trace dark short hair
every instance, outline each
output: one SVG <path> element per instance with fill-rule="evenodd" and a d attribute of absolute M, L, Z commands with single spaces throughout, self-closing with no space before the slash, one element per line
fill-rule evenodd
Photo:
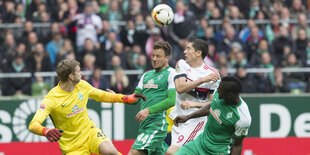
<path fill-rule="evenodd" d="M 76 66 L 80 66 L 80 63 L 78 61 L 74 60 L 64 60 L 60 62 L 59 62 L 57 66 L 56 73 L 57 71 L 57 75 L 60 81 L 64 82 L 68 81 L 68 78 L 69 74 L 74 73 L 75 71 Z"/>
<path fill-rule="evenodd" d="M 172 48 L 170 44 L 168 42 L 164 41 L 159 41 L 155 42 L 153 46 L 153 50 L 159 49 L 163 49 L 165 53 L 165 56 L 170 56 L 172 52 Z"/>
<path fill-rule="evenodd" d="M 191 44 L 192 42 L 192 45 L 195 50 L 196 51 L 201 50 L 202 54 L 202 56 L 201 54 L 202 58 L 203 60 L 208 53 L 208 43 L 204 40 L 195 38 L 191 38 L 189 41 Z"/>
<path fill-rule="evenodd" d="M 229 76 L 225 76 L 227 77 L 223 77 L 221 80 L 221 82 L 225 83 L 224 84 L 224 88 L 226 92 L 227 91 L 234 93 L 232 94 L 239 94 L 241 92 L 242 86 L 240 79 L 237 78 L 237 77 Z"/>

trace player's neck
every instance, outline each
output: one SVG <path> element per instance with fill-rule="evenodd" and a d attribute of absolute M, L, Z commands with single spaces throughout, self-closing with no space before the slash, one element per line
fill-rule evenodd
<path fill-rule="evenodd" d="M 67 82 L 60 82 L 60 84 L 59 85 L 62 90 L 66 92 L 72 92 L 73 91 L 75 86 L 74 85 L 71 81 L 68 80 Z"/>
<path fill-rule="evenodd" d="M 193 68 L 201 67 L 203 65 L 203 61 L 199 59 L 197 59 L 197 60 L 191 63 L 190 66 Z"/>

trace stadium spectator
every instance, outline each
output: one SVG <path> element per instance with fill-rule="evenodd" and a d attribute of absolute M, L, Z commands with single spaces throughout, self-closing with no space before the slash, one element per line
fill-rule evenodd
<path fill-rule="evenodd" d="M 203 39 L 205 35 L 205 29 L 208 28 L 208 20 L 206 18 L 202 17 L 199 19 L 199 22 L 197 22 L 197 26 L 195 27 L 197 27 L 197 31 L 195 35 L 196 39 L 197 38 Z"/>
<path fill-rule="evenodd" d="M 103 50 L 108 51 L 112 49 L 115 43 L 119 41 L 118 37 L 116 36 L 118 35 L 117 32 L 113 31 L 112 31 L 110 32 L 109 32 L 106 40 L 104 41 L 102 45 L 102 49 L 105 49 Z"/>
<path fill-rule="evenodd" d="M 57 68 L 56 67 L 56 57 L 58 54 L 60 49 L 63 45 L 64 41 L 60 32 L 55 32 L 51 35 L 53 35 L 52 40 L 47 43 L 46 46 L 46 51 L 48 52 L 51 64 L 53 69 Z"/>
<path fill-rule="evenodd" d="M 137 37 L 138 39 L 137 33 L 135 28 L 135 24 L 133 20 L 129 20 L 126 22 L 126 26 L 120 31 L 120 39 L 122 43 L 123 43 L 125 47 L 132 47 L 133 45 L 133 44 L 137 43 Z"/>
<path fill-rule="evenodd" d="M 287 78 L 282 72 L 281 68 L 278 66 L 274 68 L 273 74 L 273 78 L 269 78 L 265 80 L 265 86 L 263 92 L 264 93 L 289 93 L 290 91 L 290 87 L 289 87 Z"/>
<path fill-rule="evenodd" d="M 25 22 L 26 20 L 25 8 L 23 4 L 21 3 L 17 3 L 16 6 L 16 10 L 15 15 L 18 17 L 20 17 L 22 22 Z"/>
<path fill-rule="evenodd" d="M 281 21 L 282 25 L 286 27 L 287 28 L 291 25 L 289 24 L 290 20 L 290 12 L 288 8 L 286 7 L 282 7 L 280 11 L 281 11 L 280 16 Z"/>
<path fill-rule="evenodd" d="M 204 29 L 204 36 L 201 38 L 199 38 L 205 40 L 210 44 L 214 44 L 216 47 L 217 50 L 218 46 L 217 48 L 218 44 L 218 42 L 215 38 L 214 29 L 212 27 L 208 27 Z"/>
<path fill-rule="evenodd" d="M 51 85 L 47 82 L 44 81 L 43 77 L 39 77 L 41 76 L 34 78 L 36 79 L 33 83 L 32 81 L 31 90 L 31 95 L 34 96 L 39 96 L 43 97 L 43 96 L 47 95 L 48 91 L 51 89 Z"/>
<path fill-rule="evenodd" d="M 113 0 L 108 4 L 110 4 L 109 9 L 107 13 L 108 14 L 103 15 L 103 19 L 107 19 L 110 23 L 112 29 L 116 31 L 118 31 L 119 30 L 118 21 L 121 21 L 122 19 L 122 15 L 119 9 L 119 6 L 118 1 L 113 1 Z"/>
<path fill-rule="evenodd" d="M 247 26 L 242 29 L 239 33 L 239 38 L 244 42 L 246 42 L 248 38 L 251 34 L 251 28 L 256 27 L 256 23 L 255 23 L 254 19 L 248 19 L 247 22 Z M 263 31 L 259 29 L 259 36 L 262 37 L 263 37 Z"/>
<path fill-rule="evenodd" d="M 110 86 L 111 90 L 112 90 L 117 93 L 122 93 L 126 94 L 131 92 L 130 88 L 129 87 L 129 79 L 127 75 L 125 74 L 123 69 L 119 68 L 118 68 L 114 70 L 114 74 L 111 77 L 110 82 Z"/>
<path fill-rule="evenodd" d="M 77 27 L 77 36 L 76 44 L 77 48 L 76 52 L 81 52 L 82 49 L 86 39 L 89 38 L 93 41 L 94 44 L 99 44 L 97 35 L 101 33 L 102 27 L 102 21 L 100 17 L 93 12 L 93 7 L 91 3 L 89 2 L 87 2 L 83 13 L 78 15 L 74 17 L 74 20 L 78 20 L 76 21 Z"/>
<path fill-rule="evenodd" d="M 104 52 L 97 50 L 99 49 L 90 38 L 86 38 L 84 43 L 83 48 L 81 52 L 76 52 L 76 56 L 77 60 L 82 62 L 83 59 L 86 54 L 91 54 L 95 56 L 96 58 L 101 58 L 104 56 L 100 56 L 104 54 Z M 99 60 L 99 59 L 96 61 L 96 65 L 98 63 L 99 65 L 99 61 L 104 61 L 103 59 Z M 82 65 L 83 67 L 83 64 Z"/>
<path fill-rule="evenodd" d="M 307 19 L 306 14 L 299 14 L 298 17 L 298 24 L 295 24 L 292 29 L 291 31 L 291 35 L 292 39 L 296 40 L 298 38 L 299 32 L 298 33 L 299 29 L 304 29 L 306 34 L 306 37 L 309 38 L 310 38 L 310 29 L 307 24 Z"/>
<path fill-rule="evenodd" d="M 147 38 L 145 46 L 145 50 L 148 57 L 150 59 L 152 54 L 153 48 L 154 43 L 158 41 L 163 41 L 163 38 L 161 36 L 161 32 L 159 28 L 158 27 L 154 27 L 149 31 L 149 35 L 151 35 Z"/>
<path fill-rule="evenodd" d="M 248 68 L 250 67 L 250 63 L 249 65 L 248 61 L 246 57 L 246 54 L 242 51 L 238 51 L 234 53 L 234 59 L 230 61 L 232 67 L 235 68 L 241 67 Z"/>
<path fill-rule="evenodd" d="M 29 20 L 28 20 L 24 22 L 23 26 L 23 30 L 22 34 L 18 40 L 20 42 L 27 43 L 29 33 L 33 32 L 34 30 L 33 26 L 33 22 Z"/>
<path fill-rule="evenodd" d="M 9 62 L 10 64 L 10 62 L 9 58 L 15 55 L 15 49 L 17 45 L 13 34 L 9 31 L 7 32 L 6 33 L 6 37 L 4 42 L 2 46 L 0 46 L 0 60 L 1 68 L 5 68 L 5 65 L 6 67 Z"/>
<path fill-rule="evenodd" d="M 67 10 L 64 14 L 64 20 L 63 22 L 65 26 L 66 24 L 68 31 L 68 36 L 70 40 L 71 40 L 74 45 L 76 51 L 76 36 L 77 26 L 75 18 L 82 12 L 83 12 L 82 8 L 79 8 L 77 4 L 76 0 L 68 0 L 68 12 Z"/>
<path fill-rule="evenodd" d="M 250 59 L 251 58 L 253 53 L 257 50 L 258 45 L 261 39 L 262 41 L 263 37 L 259 35 L 259 28 L 255 26 L 250 29 L 250 35 L 246 40 L 245 47 L 246 45 L 245 49 L 247 57 L 247 59 Z"/>
<path fill-rule="evenodd" d="M 83 64 L 81 68 L 81 71 L 88 71 L 93 72 L 95 68 L 95 63 L 96 59 L 95 55 L 94 55 L 91 53 L 87 53 L 83 58 Z M 86 80 L 89 79 L 89 76 L 86 76 Z"/>
<path fill-rule="evenodd" d="M 52 68 L 49 56 L 47 52 L 45 51 L 44 46 L 42 43 L 37 43 L 34 50 L 31 54 L 27 59 L 26 64 L 29 69 L 29 71 L 34 72 L 45 72 L 52 71 Z"/>
<path fill-rule="evenodd" d="M 228 19 L 234 20 L 243 19 L 243 17 L 244 19 L 243 14 L 240 13 L 239 8 L 233 5 L 228 8 L 229 12 L 228 17 L 230 18 Z"/>
<path fill-rule="evenodd" d="M 102 70 L 101 68 L 97 67 L 96 66 L 93 72 L 93 73 L 88 80 L 89 84 L 93 86 L 93 87 L 98 89 L 105 90 L 110 89 L 110 86 L 109 81 L 107 77 L 101 74 Z"/>
<path fill-rule="evenodd" d="M 5 24 L 6 23 L 14 23 L 15 17 L 16 19 L 15 10 L 15 5 L 14 1 L 5 1 L 5 9 L 4 20 L 3 18 Z"/>
<path fill-rule="evenodd" d="M 236 68 L 237 70 L 235 76 L 241 80 L 242 82 L 242 86 L 241 93 L 257 93 L 259 89 L 258 90 L 258 85 L 259 85 L 256 79 L 253 78 L 253 76 L 249 75 L 244 67 L 241 66 Z"/>
<path fill-rule="evenodd" d="M 218 47 L 218 51 L 223 51 L 228 55 L 230 52 L 232 48 L 232 44 L 239 44 L 239 45 L 241 49 L 239 50 L 243 50 L 244 48 L 243 42 L 237 37 L 236 38 L 236 33 L 234 28 L 231 26 L 227 26 L 228 27 L 224 28 L 225 34 L 223 37 L 223 40 L 220 41 Z"/>
<path fill-rule="evenodd" d="M 36 32 L 31 32 L 28 34 L 28 38 L 26 44 L 26 48 L 27 52 L 31 52 L 30 53 L 35 51 L 35 46 L 38 42 L 39 41 L 38 36 Z"/>
<path fill-rule="evenodd" d="M 4 78 L 2 85 L 2 94 L 5 96 L 10 96 L 15 95 L 19 96 L 20 95 L 31 95 L 31 79 L 28 77 L 23 77 L 19 78 L 18 77 L 14 78 Z M 24 59 L 20 56 L 16 56 L 13 60 L 4 70 L 4 72 L 9 73 L 18 73 L 29 72 L 29 70 L 28 70 Z"/>
<path fill-rule="evenodd" d="M 291 72 L 286 72 L 285 74 L 286 78 L 287 76 L 288 84 L 292 93 L 297 93 L 304 92 L 306 89 L 306 82 L 304 73 L 300 72 L 293 73 Z M 297 59 L 295 54 L 294 53 L 290 53 L 286 59 L 283 63 L 283 67 L 290 68 L 298 68 L 302 67 L 302 65 L 301 61 Z"/>
<path fill-rule="evenodd" d="M 258 47 L 254 53 L 253 52 L 250 60 L 250 63 L 252 67 L 258 67 L 262 64 L 262 60 L 261 57 L 262 53 L 266 53 L 264 52 L 270 53 L 270 52 L 267 40 L 263 39 L 259 41 Z"/>
<path fill-rule="evenodd" d="M 279 32 L 281 22 L 280 24 L 280 18 L 278 14 L 273 14 L 271 15 L 270 24 L 267 24 L 265 28 L 265 37 L 269 40 L 267 41 L 271 44 L 274 39 L 275 39 Z"/>
<path fill-rule="evenodd" d="M 74 53 L 74 48 L 72 43 L 70 39 L 64 39 L 63 44 L 64 45 L 60 48 L 58 53 L 56 57 L 56 64 L 58 64 L 61 60 L 65 60 L 66 58 L 69 54 L 73 54 L 74 56 L 75 51 Z"/>
<path fill-rule="evenodd" d="M 287 27 L 283 26 L 280 26 L 279 32 L 279 36 L 278 36 L 273 40 L 272 45 L 272 50 L 274 54 L 275 58 L 279 65 L 282 60 L 283 60 L 284 52 L 284 47 L 288 46 L 293 52 L 295 47 L 294 42 L 292 38 L 290 38 Z"/>
<path fill-rule="evenodd" d="M 301 27 L 298 31 L 298 36 L 296 40 L 295 39 L 296 51 L 295 53 L 298 59 L 303 61 L 304 59 L 303 55 L 304 56 L 306 56 L 306 53 L 307 45 L 309 41 L 309 37 L 306 36 L 306 30 L 302 28 Z"/>
<path fill-rule="evenodd" d="M 290 9 L 290 18 L 292 19 L 296 19 L 300 17 L 297 17 L 301 14 L 305 14 L 304 15 L 308 12 L 305 11 L 307 11 L 305 7 L 305 5 L 304 7 L 301 0 L 292 0 L 292 4 L 291 5 L 292 7 Z"/>

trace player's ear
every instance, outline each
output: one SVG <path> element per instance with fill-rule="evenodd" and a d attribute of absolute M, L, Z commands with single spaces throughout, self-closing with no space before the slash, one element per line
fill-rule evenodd
<path fill-rule="evenodd" d="M 72 80 L 74 79 L 74 76 L 71 72 L 68 76 L 69 79 Z"/>

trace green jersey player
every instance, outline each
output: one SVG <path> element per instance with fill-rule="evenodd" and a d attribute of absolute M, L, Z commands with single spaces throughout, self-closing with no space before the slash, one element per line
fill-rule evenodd
<path fill-rule="evenodd" d="M 143 74 L 137 86 L 135 91 L 140 93 L 147 97 L 147 101 L 140 101 L 140 112 L 136 115 L 136 119 L 140 124 L 137 138 L 129 152 L 129 155 L 160 154 L 158 155 L 164 154 L 168 146 L 164 141 L 167 134 L 167 128 L 168 124 L 165 117 L 166 115 L 166 110 L 173 106 L 174 106 L 176 94 L 174 82 L 175 70 L 168 65 L 169 60 L 171 52 L 171 47 L 168 42 L 160 41 L 153 44 L 153 51 L 151 56 L 152 66 L 154 69 Z"/>
<path fill-rule="evenodd" d="M 200 117 L 205 115 L 209 115 L 207 123 L 204 132 L 196 139 L 188 143 L 182 147 L 177 151 L 175 155 L 181 155 L 208 154 L 225 155 L 229 154 L 234 155 L 240 155 L 242 151 L 242 147 L 243 139 L 248 133 L 248 129 L 251 123 L 251 118 L 249 110 L 247 105 L 242 99 L 239 95 L 241 88 L 241 84 L 240 80 L 234 77 L 223 77 L 217 91 L 215 91 L 212 103 L 203 107 L 199 110 L 192 113 L 188 115 L 183 115 L 177 116 L 174 120 L 175 125 L 178 125 L 179 123 L 183 123 L 192 118 Z"/>

